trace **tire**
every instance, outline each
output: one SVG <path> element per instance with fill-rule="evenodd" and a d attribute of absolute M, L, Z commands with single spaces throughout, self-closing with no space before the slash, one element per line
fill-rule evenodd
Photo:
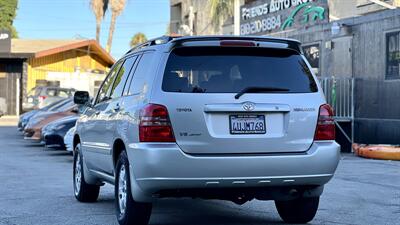
<path fill-rule="evenodd" d="M 117 162 L 116 169 L 115 191 L 116 207 L 116 213 L 117 219 L 120 225 L 148 225 L 152 209 L 152 203 L 142 203 L 134 201 L 131 191 L 129 164 L 128 158 L 126 152 L 122 151 Z"/>
<path fill-rule="evenodd" d="M 285 201 L 275 201 L 275 205 L 280 216 L 284 222 L 289 223 L 305 224 L 312 220 L 315 216 L 318 209 L 319 203 L 319 197 L 314 197 L 312 198 L 300 198 L 295 200 Z"/>
<path fill-rule="evenodd" d="M 85 182 L 84 176 L 83 163 L 80 143 L 79 142 L 75 148 L 75 150 L 73 168 L 73 178 L 74 194 L 76 199 L 81 202 L 93 202 L 97 201 L 99 195 L 100 187 L 101 186 L 96 185 L 92 185 Z"/>

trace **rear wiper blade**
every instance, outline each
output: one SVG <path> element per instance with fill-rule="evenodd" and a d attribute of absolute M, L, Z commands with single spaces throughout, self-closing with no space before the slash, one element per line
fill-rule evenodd
<path fill-rule="evenodd" d="M 235 95 L 235 99 L 239 99 L 243 94 L 248 93 L 258 93 L 275 92 L 287 92 L 290 90 L 286 88 L 270 87 L 247 87 L 243 89 L 240 92 Z"/>

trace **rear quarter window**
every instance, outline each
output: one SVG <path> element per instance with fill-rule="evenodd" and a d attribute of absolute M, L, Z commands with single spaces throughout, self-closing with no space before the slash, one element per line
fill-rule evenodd
<path fill-rule="evenodd" d="M 235 47 L 185 47 L 176 49 L 172 51 L 167 62 L 164 74 L 162 88 L 166 92 L 203 93 L 236 93 L 248 87 L 270 87 L 288 89 L 287 93 L 309 93 L 317 91 L 317 86 L 310 70 L 300 54 L 290 49 L 245 48 Z"/>

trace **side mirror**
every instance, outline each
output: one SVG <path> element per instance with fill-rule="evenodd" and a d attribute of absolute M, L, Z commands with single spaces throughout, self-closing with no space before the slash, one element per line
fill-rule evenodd
<path fill-rule="evenodd" d="M 87 104 L 90 100 L 89 93 L 86 91 L 76 91 L 74 95 L 74 102 L 75 104 L 82 105 Z"/>

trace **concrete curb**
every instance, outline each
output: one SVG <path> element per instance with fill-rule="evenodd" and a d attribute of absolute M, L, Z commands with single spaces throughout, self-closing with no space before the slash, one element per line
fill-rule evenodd
<path fill-rule="evenodd" d="M 19 117 L 17 116 L 3 116 L 1 117 L 0 118 L 0 126 L 17 126 L 18 121 Z"/>

